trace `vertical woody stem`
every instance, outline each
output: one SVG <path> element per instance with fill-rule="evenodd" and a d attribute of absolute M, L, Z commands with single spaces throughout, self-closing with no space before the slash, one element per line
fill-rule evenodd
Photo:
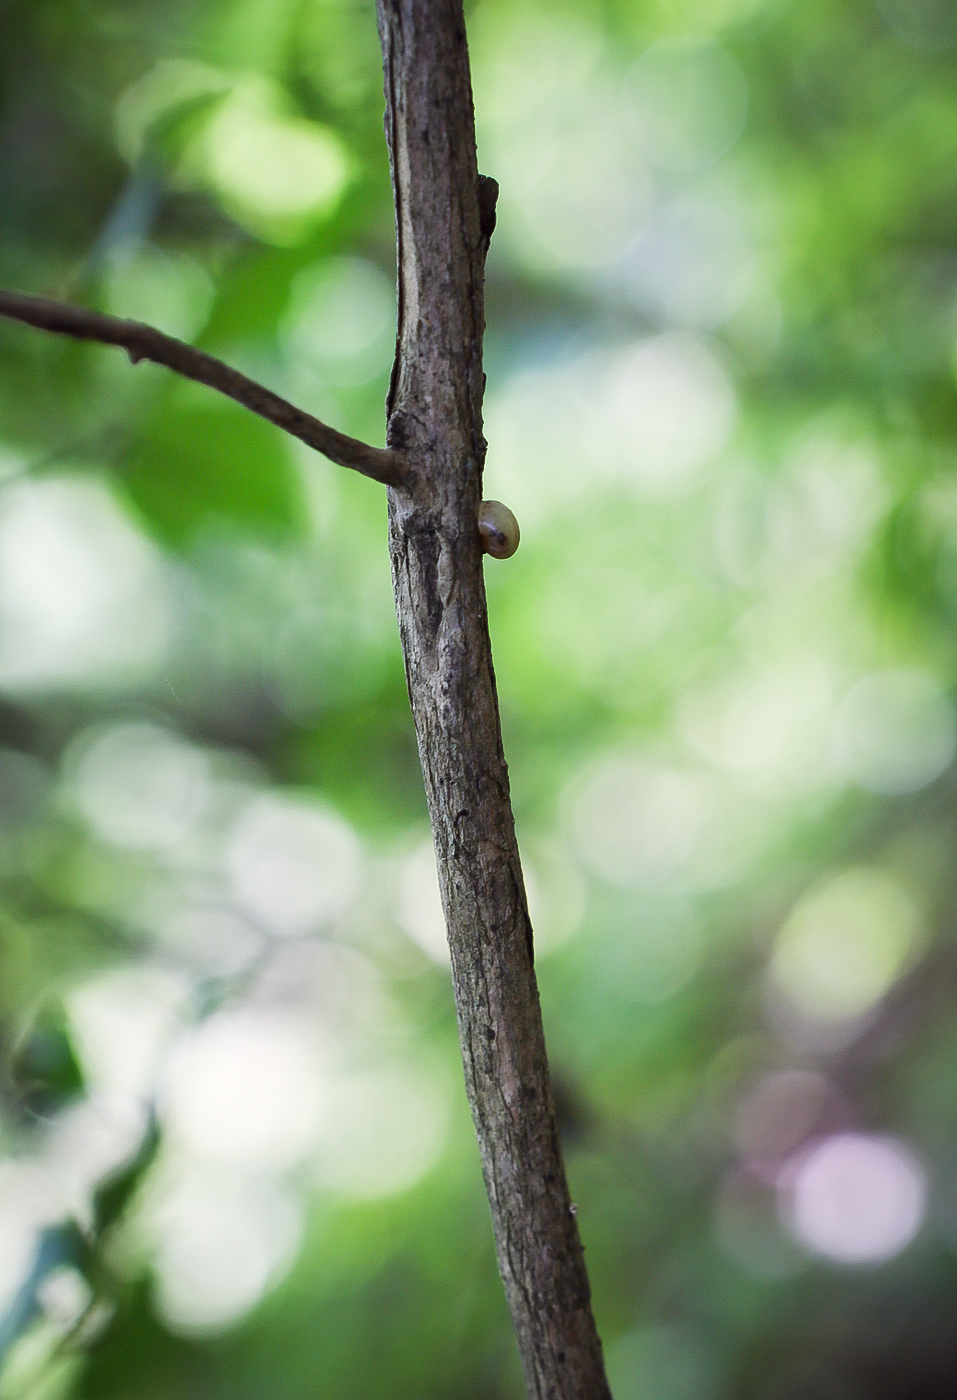
<path fill-rule="evenodd" d="M 566 1181 L 548 1073 L 525 892 L 514 830 L 489 639 L 482 558 L 477 527 L 485 449 L 482 433 L 484 273 L 489 216 L 482 227 L 468 56 L 461 0 L 377 0 L 398 240 L 399 324 L 396 362 L 389 398 L 389 444 L 407 453 L 415 476 L 410 485 L 389 490 L 390 547 L 397 611 L 447 922 L 466 1086 L 475 1123 L 503 1278 L 530 1396 L 542 1400 L 609 1400 L 583 1255 Z"/>

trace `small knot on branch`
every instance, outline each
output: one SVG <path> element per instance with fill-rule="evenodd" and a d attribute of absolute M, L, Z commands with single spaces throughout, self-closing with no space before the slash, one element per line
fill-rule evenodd
<path fill-rule="evenodd" d="M 479 174 L 478 183 L 479 219 L 483 256 L 487 255 L 492 235 L 496 225 L 496 206 L 499 193 L 499 184 L 494 178 Z"/>

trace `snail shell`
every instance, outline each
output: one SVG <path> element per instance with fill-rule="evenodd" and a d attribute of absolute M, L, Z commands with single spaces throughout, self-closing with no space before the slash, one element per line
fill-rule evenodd
<path fill-rule="evenodd" d="M 520 530 L 516 517 L 510 509 L 498 500 L 482 501 L 478 518 L 478 527 L 484 551 L 493 557 L 501 559 L 508 558 L 516 552 L 520 541 Z"/>

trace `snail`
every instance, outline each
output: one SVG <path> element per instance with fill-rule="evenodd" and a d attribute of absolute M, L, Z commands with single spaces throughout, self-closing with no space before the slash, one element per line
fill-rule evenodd
<path fill-rule="evenodd" d="M 489 500 L 481 503 L 478 519 L 478 528 L 484 551 L 493 557 L 501 559 L 508 558 L 516 552 L 520 541 L 520 530 L 516 517 L 510 509 L 499 501 Z"/>

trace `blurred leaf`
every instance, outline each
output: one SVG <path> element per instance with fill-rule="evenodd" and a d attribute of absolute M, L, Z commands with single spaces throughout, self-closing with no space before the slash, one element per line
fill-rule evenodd
<path fill-rule="evenodd" d="M 141 426 L 122 478 L 131 499 L 160 538 L 178 548 L 185 547 L 196 532 L 214 520 L 223 520 L 245 532 L 283 540 L 304 530 L 304 509 L 300 485 L 281 432 L 249 413 L 229 405 L 178 405 L 172 391 L 163 407 Z"/>
<path fill-rule="evenodd" d="M 156 1159 L 161 1143 L 161 1136 L 159 1126 L 155 1118 L 151 1118 L 148 1129 L 139 1148 L 132 1160 L 101 1181 L 94 1192 L 92 1210 L 92 1228 L 94 1237 L 100 1241 L 110 1227 L 120 1220 Z"/>
<path fill-rule="evenodd" d="M 41 1008 L 26 1031 L 13 1046 L 7 1065 L 8 1093 L 18 1112 L 32 1118 L 45 1118 L 78 1096 L 83 1091 L 83 1075 L 70 1036 L 62 1005 L 48 1003 Z"/>
<path fill-rule="evenodd" d="M 6 1357 L 15 1344 L 27 1331 L 42 1311 L 39 1294 L 45 1280 L 55 1271 L 64 1267 L 74 1267 L 84 1273 L 88 1268 L 90 1256 L 89 1245 L 75 1221 L 67 1220 L 45 1228 L 38 1235 L 30 1270 L 0 1320 L 0 1358 Z M 4 1383 L 0 1380 L 0 1394 Z"/>

